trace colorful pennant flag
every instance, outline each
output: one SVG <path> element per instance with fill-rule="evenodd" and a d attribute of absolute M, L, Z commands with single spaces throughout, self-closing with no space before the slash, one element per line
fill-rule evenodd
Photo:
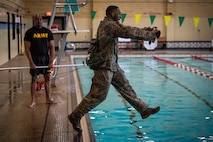
<path fill-rule="evenodd" d="M 164 16 L 164 21 L 166 26 L 168 26 L 169 22 L 170 22 L 171 16 Z"/>
<path fill-rule="evenodd" d="M 141 17 L 141 14 L 135 14 L 135 20 L 136 26 L 139 22 Z"/>
<path fill-rule="evenodd" d="M 200 17 L 194 17 L 193 19 L 194 23 L 194 27 L 197 28 L 198 25 L 200 20 Z"/>
<path fill-rule="evenodd" d="M 151 25 L 152 25 L 154 21 L 156 16 L 154 15 L 150 15 L 150 19 Z"/>
<path fill-rule="evenodd" d="M 200 20 L 200 17 L 193 17 L 194 25 L 195 28 L 197 28 L 199 24 Z M 171 16 L 166 15 L 164 16 L 164 20 L 166 27 L 167 27 L 171 19 Z M 138 24 L 141 18 L 141 14 L 136 14 L 134 15 L 135 17 L 135 21 L 136 25 Z M 185 18 L 186 17 L 182 16 L 177 17 L 179 18 L 179 24 L 180 28 L 182 26 L 185 19 Z M 150 19 L 151 25 L 154 23 L 156 16 L 154 15 L 150 15 Z M 208 23 L 210 28 L 211 27 L 213 23 L 213 18 L 208 18 Z M 122 23 L 123 23 L 127 15 L 126 13 L 122 13 L 121 16 Z M 92 20 L 94 19 L 96 15 L 96 11 L 91 11 L 91 16 Z"/>
<path fill-rule="evenodd" d="M 91 11 L 91 16 L 92 20 L 93 20 L 96 14 L 96 11 Z"/>
<path fill-rule="evenodd" d="M 121 14 L 122 22 L 123 23 L 125 19 L 127 14 L 125 13 L 123 13 Z"/>
<path fill-rule="evenodd" d="M 181 27 L 185 18 L 186 17 L 180 16 L 179 17 L 179 23 L 180 27 Z"/>
<path fill-rule="evenodd" d="M 213 20 L 213 18 L 208 18 L 209 27 L 211 27 Z"/>

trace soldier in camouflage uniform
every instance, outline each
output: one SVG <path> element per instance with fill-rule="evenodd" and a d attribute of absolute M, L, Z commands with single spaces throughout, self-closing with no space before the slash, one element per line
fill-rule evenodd
<path fill-rule="evenodd" d="M 69 120 L 72 124 L 75 130 L 81 133 L 82 131 L 80 125 L 80 120 L 82 116 L 95 107 L 105 100 L 111 84 L 115 87 L 118 92 L 141 114 L 142 119 L 146 118 L 153 114 L 157 113 L 160 109 L 160 107 L 150 108 L 147 106 L 145 102 L 138 98 L 135 92 L 129 83 L 129 82 L 125 76 L 123 71 L 118 64 L 117 59 L 118 61 L 118 37 L 129 38 L 134 38 L 138 39 L 143 40 L 153 41 L 160 36 L 160 31 L 155 28 L 140 28 L 122 25 L 119 21 L 121 18 L 121 12 L 117 6 L 109 6 L 106 10 L 106 16 L 102 22 L 101 20 L 97 33 L 98 51 L 102 51 L 106 48 L 105 62 L 101 65 L 99 69 L 94 70 L 94 76 L 92 79 L 92 85 L 90 91 L 87 95 L 75 109 L 68 117 Z"/>

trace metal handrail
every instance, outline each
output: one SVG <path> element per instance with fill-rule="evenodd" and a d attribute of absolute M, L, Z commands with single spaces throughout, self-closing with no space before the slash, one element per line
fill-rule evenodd
<path fill-rule="evenodd" d="M 85 2 L 81 3 L 60 3 L 56 2 L 55 4 L 56 6 L 60 6 L 73 5 L 78 5 L 80 7 L 86 6 L 89 2 L 91 0 L 85 0 Z M 56 0 L 56 1 L 57 1 L 58 0 Z"/>
<path fill-rule="evenodd" d="M 88 4 L 89 2 L 89 0 L 85 0 L 85 2 L 81 3 L 58 3 L 58 0 L 55 0 L 55 2 L 52 14 L 49 25 L 49 28 L 51 28 L 51 26 L 53 23 L 56 11 L 56 7 L 61 7 L 68 6 L 70 14 L 69 16 L 71 16 L 71 22 L 72 22 L 75 34 L 77 34 L 77 29 L 74 19 L 71 7 L 73 4 L 73 6 L 77 6 L 78 5 L 80 7 L 82 7 Z M 63 34 L 61 46 L 60 50 L 59 48 L 59 53 L 57 59 L 57 63 L 59 66 L 61 58 L 61 57 L 64 51 L 66 40 L 68 33 L 68 32 L 64 33 Z M 52 79 L 53 85 L 55 82 L 58 70 L 58 68 L 55 69 L 54 77 Z M 67 20 L 68 22 L 68 19 Z"/>

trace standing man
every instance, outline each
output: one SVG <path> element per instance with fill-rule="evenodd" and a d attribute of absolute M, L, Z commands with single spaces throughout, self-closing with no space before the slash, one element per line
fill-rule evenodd
<path fill-rule="evenodd" d="M 39 74 L 43 74 L 44 76 L 45 83 L 46 103 L 51 104 L 55 103 L 52 98 L 51 93 L 51 87 L 50 76 L 51 70 L 50 70 L 53 66 L 53 62 L 55 55 L 55 48 L 53 36 L 52 32 L 48 29 L 42 26 L 42 21 L 43 23 L 42 16 L 38 14 L 34 16 L 34 26 L 25 32 L 24 43 L 26 55 L 29 61 L 30 71 L 31 77 L 32 75 L 31 86 L 31 102 L 29 106 L 31 108 L 33 108 L 36 104 L 35 100 L 36 90 L 36 85 L 37 77 Z M 48 68 L 35 68 L 38 66 L 48 66 Z"/>
<path fill-rule="evenodd" d="M 74 129 L 80 133 L 82 132 L 80 125 L 80 120 L 82 116 L 95 107 L 105 100 L 111 84 L 115 87 L 118 92 L 138 111 L 143 119 L 148 118 L 152 114 L 157 113 L 160 109 L 160 107 L 150 108 L 147 106 L 145 102 L 138 98 L 135 92 L 129 82 L 125 76 L 123 71 L 118 64 L 118 37 L 129 38 L 134 38 L 143 40 L 147 40 L 151 42 L 155 41 L 155 38 L 158 38 L 160 35 L 160 31 L 156 28 L 150 29 L 152 28 L 143 28 L 143 29 L 135 27 L 127 26 L 122 25 L 119 21 L 121 18 L 121 14 L 120 9 L 116 6 L 109 6 L 106 10 L 106 16 L 103 21 L 101 21 L 97 32 L 98 52 L 105 51 L 105 59 L 104 63 L 100 65 L 99 69 L 94 70 L 94 75 L 92 79 L 92 85 L 90 91 L 87 95 L 75 109 L 68 117 L 69 120 L 72 124 Z"/>

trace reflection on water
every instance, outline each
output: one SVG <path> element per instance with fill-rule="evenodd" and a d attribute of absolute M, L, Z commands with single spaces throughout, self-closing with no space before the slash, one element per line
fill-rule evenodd
<path fill-rule="evenodd" d="M 22 93 L 23 86 L 25 85 L 26 81 L 26 73 L 29 74 L 29 73 L 24 70 L 14 70 L 12 71 L 1 71 L 0 80 L 1 80 L 0 83 L 1 94 L 0 97 L 0 106 L 1 106 L 8 101 L 5 101 L 8 99 L 9 104 L 13 104 L 15 101 L 18 94 L 18 93 Z"/>

